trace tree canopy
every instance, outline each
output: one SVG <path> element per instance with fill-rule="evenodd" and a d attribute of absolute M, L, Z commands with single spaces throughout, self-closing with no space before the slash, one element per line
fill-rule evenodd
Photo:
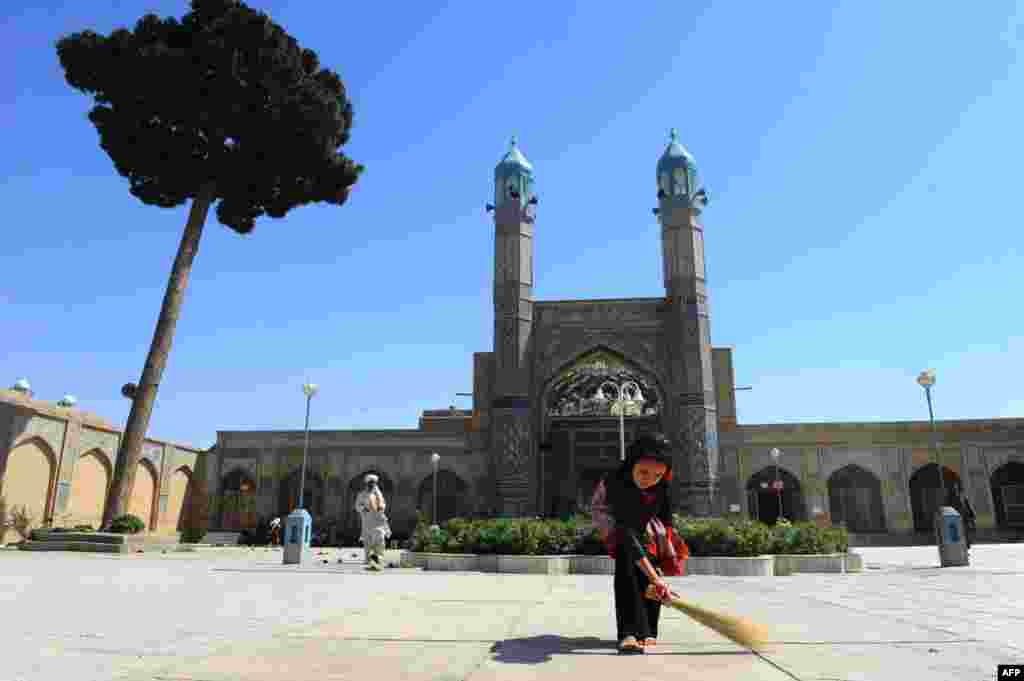
<path fill-rule="evenodd" d="M 268 16 L 234 0 L 192 0 L 191 9 L 181 20 L 146 14 L 132 30 L 118 29 L 106 37 L 87 30 L 59 39 L 57 51 L 69 85 L 95 98 L 89 116 L 118 172 L 129 180 L 131 193 L 147 204 L 172 208 L 198 196 L 204 187 L 219 201 L 216 211 L 219 222 L 242 234 L 250 232 L 259 216 L 282 217 L 294 207 L 314 202 L 343 205 L 363 168 L 337 150 L 349 140 L 353 109 L 338 74 L 321 68 L 316 52 L 302 47 Z"/>

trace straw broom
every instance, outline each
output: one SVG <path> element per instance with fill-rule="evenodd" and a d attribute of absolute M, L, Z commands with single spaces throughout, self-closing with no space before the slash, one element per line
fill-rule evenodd
<path fill-rule="evenodd" d="M 757 651 L 763 650 L 767 642 L 767 633 L 766 628 L 749 620 L 709 610 L 684 600 L 675 593 L 671 593 L 670 598 L 664 603 L 682 612 L 694 620 L 744 647 Z M 653 585 L 649 585 L 645 594 L 648 599 L 659 600 Z"/>

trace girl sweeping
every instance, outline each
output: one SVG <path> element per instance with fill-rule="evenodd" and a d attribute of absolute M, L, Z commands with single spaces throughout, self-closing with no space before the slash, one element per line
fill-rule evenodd
<path fill-rule="evenodd" d="M 651 434 L 641 436 L 628 448 L 626 459 L 618 470 L 607 478 L 605 491 L 608 511 L 615 526 L 608 536 L 609 553 L 615 558 L 614 592 L 619 650 L 623 653 L 642 653 L 656 644 L 661 602 L 646 598 L 644 594 L 649 584 L 653 584 L 660 600 L 668 600 L 670 591 L 662 576 L 682 574 L 682 565 L 688 554 L 685 544 L 672 532 L 671 503 L 668 484 L 671 479 L 671 461 L 668 442 L 663 436 Z"/>

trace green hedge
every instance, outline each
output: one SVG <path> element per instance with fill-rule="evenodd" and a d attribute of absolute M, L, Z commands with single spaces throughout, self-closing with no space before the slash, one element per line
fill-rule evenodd
<path fill-rule="evenodd" d="M 443 523 L 435 533 L 423 517 L 419 518 L 408 547 L 417 552 L 462 554 L 541 555 L 604 555 L 607 550 L 596 532 L 581 515 L 567 519 L 498 519 L 472 520 L 457 518 Z M 846 553 L 849 547 L 847 531 L 842 528 L 819 528 L 810 522 L 793 524 L 783 521 L 774 526 L 741 519 L 693 518 L 675 516 L 674 527 L 687 543 L 691 556 L 751 556 L 775 554 L 801 554 Z"/>
<path fill-rule="evenodd" d="M 846 553 L 849 547 L 848 532 L 843 528 L 820 528 L 812 523 L 804 522 L 793 524 L 783 521 L 772 527 L 756 521 L 744 520 L 697 519 L 676 516 L 674 526 L 687 543 L 691 556 L 750 556 L 780 554 L 805 554 Z"/>
<path fill-rule="evenodd" d="M 123 534 L 136 534 L 145 530 L 146 526 L 142 519 L 132 514 L 125 514 L 112 520 L 109 532 Z"/>

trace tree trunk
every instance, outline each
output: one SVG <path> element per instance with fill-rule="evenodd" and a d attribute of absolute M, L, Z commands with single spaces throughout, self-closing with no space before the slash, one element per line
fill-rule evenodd
<path fill-rule="evenodd" d="M 209 183 L 201 188 L 199 193 L 193 200 L 187 222 L 172 269 L 151 345 L 120 444 L 102 523 L 102 528 L 108 528 L 113 519 L 127 513 L 139 460 L 161 377 L 167 361 L 193 261 L 197 251 L 206 217 L 215 195 L 215 184 Z"/>

